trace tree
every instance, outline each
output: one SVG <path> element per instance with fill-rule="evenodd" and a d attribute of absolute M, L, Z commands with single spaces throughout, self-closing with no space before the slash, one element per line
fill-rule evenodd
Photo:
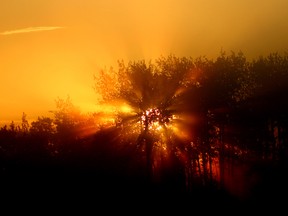
<path fill-rule="evenodd" d="M 261 56 L 251 63 L 250 72 L 253 77 L 254 90 L 253 93 L 246 101 L 243 105 L 245 108 L 250 107 L 250 121 L 254 131 L 253 139 L 250 143 L 255 143 L 253 146 L 253 150 L 258 152 L 260 157 L 278 159 L 281 154 L 283 159 L 283 152 L 285 152 L 287 148 L 285 138 L 287 136 L 287 132 L 288 113 L 287 115 L 288 104 L 285 96 L 288 92 L 287 84 L 288 80 L 288 57 L 287 53 L 281 56 L 279 53 L 272 53 L 265 57 Z"/>
<path fill-rule="evenodd" d="M 223 184 L 224 174 L 229 163 L 229 171 L 233 171 L 234 161 L 251 157 L 261 159 L 264 151 L 276 158 L 285 158 L 287 147 L 287 133 L 288 129 L 287 101 L 284 97 L 287 93 L 288 67 L 287 55 L 272 54 L 265 58 L 261 57 L 251 62 L 247 60 L 242 52 L 227 54 L 223 51 L 219 57 L 214 60 L 210 60 L 204 57 L 194 59 L 188 58 L 178 58 L 172 55 L 158 58 L 154 61 L 138 61 L 130 62 L 126 65 L 123 61 L 119 61 L 118 69 L 101 70 L 95 77 L 95 89 L 97 93 L 102 94 L 102 104 L 115 105 L 115 121 L 118 134 L 114 139 L 122 146 L 136 146 L 140 153 L 140 157 L 145 158 L 148 176 L 155 178 L 159 172 L 163 172 L 163 167 L 169 167 L 172 171 L 171 160 L 176 158 L 173 163 L 181 162 L 181 166 L 176 165 L 178 170 L 185 168 L 186 182 L 189 188 L 193 180 L 199 178 L 201 182 L 206 183 L 214 178 L 213 163 L 220 167 L 220 180 Z M 123 106 L 128 109 L 122 111 Z"/>
<path fill-rule="evenodd" d="M 190 100 L 188 98 L 192 95 L 193 89 L 197 87 L 197 81 L 192 79 L 194 69 L 194 65 L 192 59 L 186 58 L 178 58 L 171 55 L 166 58 L 162 57 L 158 59 L 154 62 L 148 61 L 129 62 L 126 66 L 123 61 L 119 63 L 118 71 L 111 68 L 109 71 L 101 70 L 99 74 L 95 76 L 95 89 L 97 93 L 105 92 L 102 94 L 103 103 L 113 104 L 115 101 L 130 105 L 132 111 L 128 113 L 122 113 L 120 104 L 116 110 L 116 115 L 118 119 L 118 124 L 122 129 L 120 133 L 121 140 L 120 143 L 126 142 L 135 144 L 141 152 L 145 152 L 147 168 L 147 174 L 149 177 L 155 175 L 155 169 L 159 169 L 159 164 L 165 163 L 164 157 L 172 158 L 176 157 L 175 152 L 177 149 L 177 144 L 174 139 L 178 136 L 172 133 L 175 128 L 174 124 L 181 125 L 186 137 L 192 134 L 191 122 L 181 122 L 181 115 L 188 111 L 183 104 L 192 107 Z"/>
<path fill-rule="evenodd" d="M 79 149 L 79 143 L 84 136 L 89 136 L 97 131 L 97 127 L 94 121 L 94 115 L 86 115 L 82 114 L 80 109 L 73 104 L 71 99 L 68 95 L 66 99 L 57 98 L 55 101 L 56 105 L 56 110 L 51 111 L 54 115 L 53 126 L 54 124 L 56 129 L 55 138 L 55 144 L 59 153 L 68 154 L 68 155 L 74 153 L 76 154 Z"/>
<path fill-rule="evenodd" d="M 29 129 L 29 122 L 28 122 L 26 113 L 23 112 L 22 115 L 22 125 L 21 123 L 22 128 L 21 128 L 24 133 L 27 133 Z"/>

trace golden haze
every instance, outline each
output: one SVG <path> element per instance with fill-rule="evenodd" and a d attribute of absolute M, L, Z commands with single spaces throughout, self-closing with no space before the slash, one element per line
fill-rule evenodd
<path fill-rule="evenodd" d="M 121 0 L 88 0 L 84 1 L 58 0 L 45 1 L 31 0 L 0 0 L 0 71 L 1 75 L 0 84 L 0 121 L 20 120 L 24 111 L 31 120 L 43 115 L 48 115 L 48 111 L 55 108 L 54 100 L 58 97 L 63 98 L 69 95 L 75 105 L 80 107 L 84 112 L 96 110 L 97 96 L 93 89 L 93 74 L 103 67 L 117 66 L 117 60 L 123 59 L 125 61 L 143 59 L 155 59 L 161 55 L 174 54 L 178 56 L 189 56 L 196 57 L 205 55 L 210 58 L 215 58 L 222 49 L 226 51 L 243 51 L 247 57 L 252 58 L 272 52 L 286 52 L 288 47 L 288 1 L 282 0 L 269 1 L 247 0 L 240 1 L 218 0 L 176 0 L 143 1 Z"/>

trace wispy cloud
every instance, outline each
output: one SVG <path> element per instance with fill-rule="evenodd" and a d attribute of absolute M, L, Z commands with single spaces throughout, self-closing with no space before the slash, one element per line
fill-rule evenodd
<path fill-rule="evenodd" d="M 41 26 L 39 27 L 31 27 L 20 29 L 13 30 L 1 32 L 0 35 L 9 35 L 23 33 L 37 32 L 42 31 L 47 31 L 60 29 L 65 27 L 55 26 Z"/>

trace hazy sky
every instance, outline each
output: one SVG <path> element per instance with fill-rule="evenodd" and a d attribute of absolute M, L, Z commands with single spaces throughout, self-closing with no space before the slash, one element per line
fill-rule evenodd
<path fill-rule="evenodd" d="M 49 110 L 56 108 L 54 102 L 57 97 L 64 98 L 69 94 L 73 103 L 84 111 L 93 110 L 96 102 L 96 94 L 93 89 L 93 76 L 100 68 L 113 66 L 120 60 L 154 59 L 167 54 L 174 54 L 180 57 L 185 56 L 199 57 L 204 55 L 210 58 L 214 58 L 219 54 L 221 49 L 227 52 L 242 50 L 248 59 L 274 52 L 283 52 L 288 51 L 288 0 L 243 0 L 239 1 L 221 0 L 116 0 L 0 0 L 0 121 L 21 119 L 23 111 L 32 119 L 38 116 L 47 115 Z"/>

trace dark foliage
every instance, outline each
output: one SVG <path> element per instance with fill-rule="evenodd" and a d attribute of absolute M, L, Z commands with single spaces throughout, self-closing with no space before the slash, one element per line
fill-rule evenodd
<path fill-rule="evenodd" d="M 57 109 L 53 112 L 54 118 L 40 117 L 30 125 L 24 112 L 22 118 L 22 123 L 19 127 L 12 122 L 9 126 L 5 125 L 0 130 L 0 176 L 2 189 L 28 190 L 32 188 L 41 193 L 59 193 L 68 194 L 72 191 L 93 194 L 109 194 L 120 197 L 124 194 L 133 197 L 149 196 L 169 199 L 184 202 L 188 200 L 194 203 L 202 202 L 235 204 L 239 205 L 280 201 L 287 191 L 288 117 L 288 103 L 286 97 L 288 93 L 288 56 L 274 53 L 266 57 L 261 57 L 249 62 L 241 52 L 236 54 L 232 52 L 229 56 L 222 52 L 215 61 L 204 58 L 178 58 L 174 56 L 162 57 L 153 62 L 131 62 L 127 65 L 120 61 L 118 70 L 101 71 L 95 78 L 95 90 L 102 95 L 103 104 L 122 100 L 134 109 L 133 113 L 127 114 L 119 112 L 115 115 L 116 125 L 103 125 L 97 113 L 84 115 L 74 106 L 69 98 L 56 100 Z M 160 116 L 168 154 L 155 152 L 164 138 L 148 129 Z M 179 131 L 183 131 L 188 136 L 184 138 L 173 134 L 167 125 L 175 120 Z M 142 127 L 135 132 L 132 125 L 142 121 Z M 181 116 L 177 119 L 171 120 L 172 116 Z M 151 109 L 153 113 L 147 114 L 147 109 Z"/>

